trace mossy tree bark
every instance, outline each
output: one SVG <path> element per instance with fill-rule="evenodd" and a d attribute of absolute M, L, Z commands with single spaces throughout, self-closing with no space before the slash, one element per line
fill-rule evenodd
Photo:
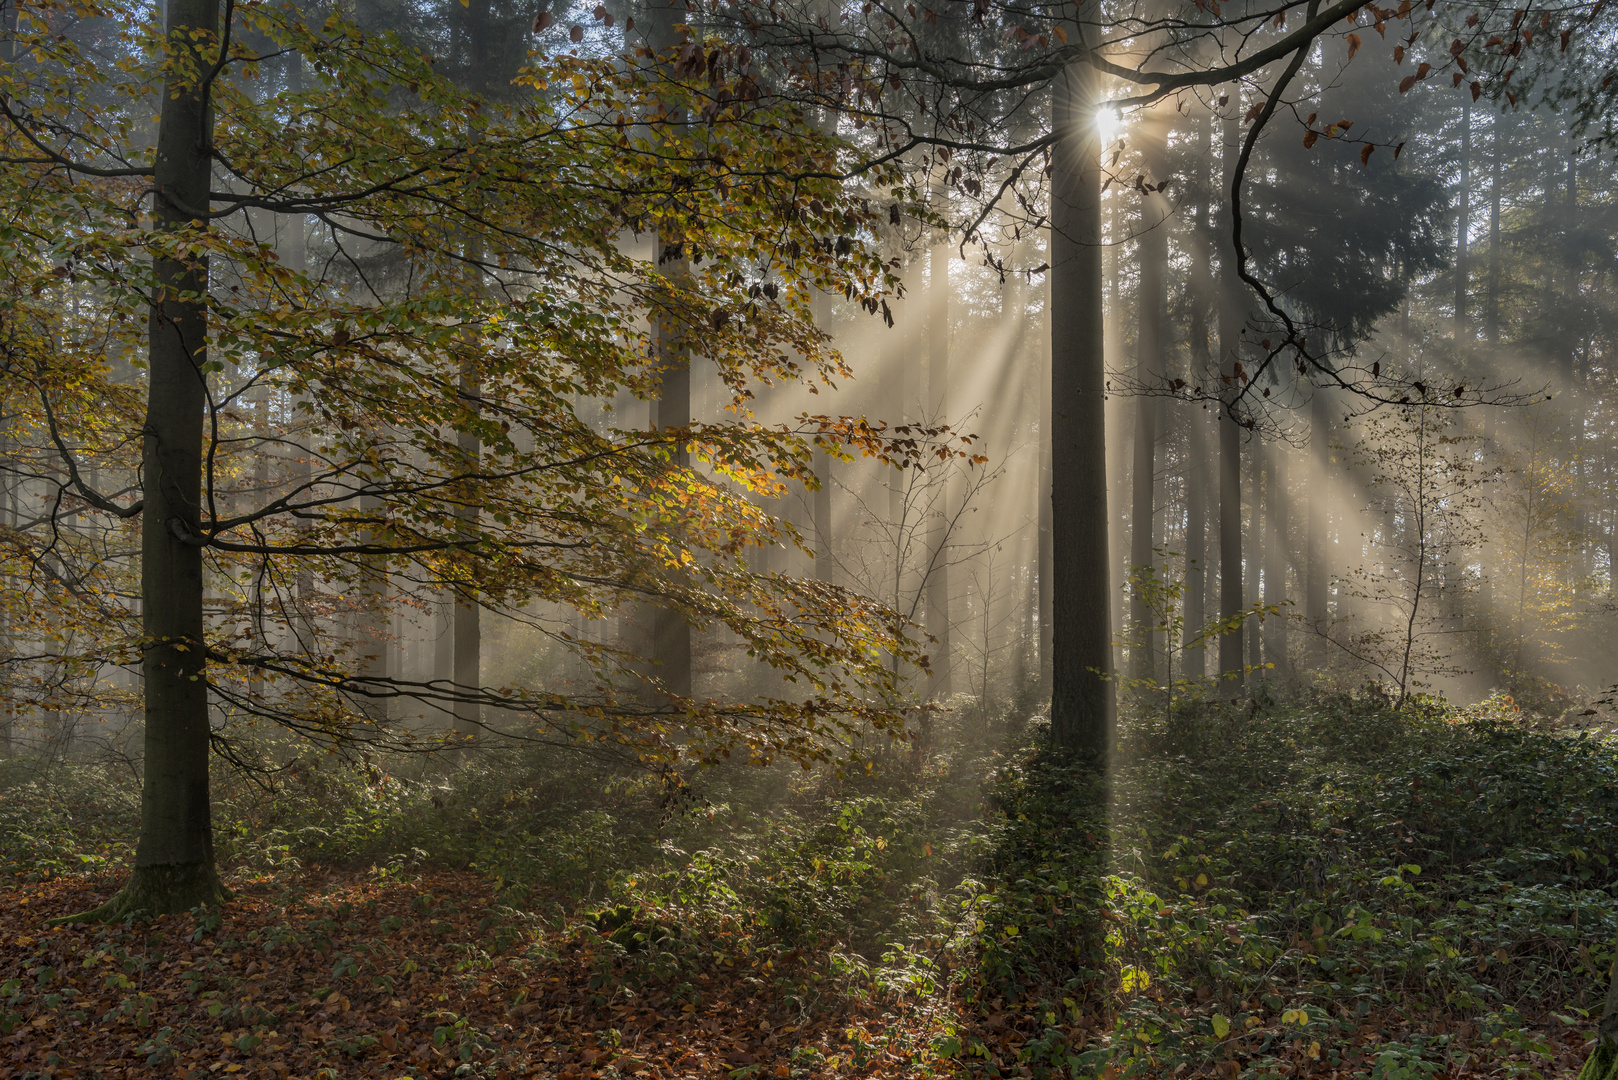
<path fill-rule="evenodd" d="M 1601 1019 L 1598 1024 L 1596 1045 L 1580 1073 L 1577 1080 L 1618 1080 L 1618 961 L 1615 961 L 1610 973 L 1609 987 Z"/>
<path fill-rule="evenodd" d="M 209 786 L 210 726 L 204 641 L 201 488 L 207 373 L 207 260 L 196 245 L 182 245 L 182 235 L 206 228 L 200 213 L 209 203 L 212 116 L 206 81 L 219 28 L 218 0 L 169 0 L 167 34 L 179 55 L 164 92 L 154 164 L 153 222 L 160 239 L 153 262 L 155 282 L 149 309 L 148 406 L 143 435 L 142 581 L 145 698 L 144 773 L 139 840 L 133 872 L 119 895 L 77 920 L 113 920 L 138 910 L 160 915 L 223 902 L 227 896 L 215 870 Z"/>

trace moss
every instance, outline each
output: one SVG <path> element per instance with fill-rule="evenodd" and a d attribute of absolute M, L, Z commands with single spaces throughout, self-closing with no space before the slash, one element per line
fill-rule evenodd
<path fill-rule="evenodd" d="M 1604 1039 L 1599 1041 L 1578 1076 L 1578 1080 L 1618 1080 L 1618 1046 Z"/>
<path fill-rule="evenodd" d="M 122 890 L 101 906 L 86 912 L 54 920 L 52 924 L 106 922 L 115 922 L 137 912 L 153 915 L 181 913 L 197 907 L 220 907 L 229 899 L 230 894 L 223 886 L 211 862 L 136 866 Z"/>

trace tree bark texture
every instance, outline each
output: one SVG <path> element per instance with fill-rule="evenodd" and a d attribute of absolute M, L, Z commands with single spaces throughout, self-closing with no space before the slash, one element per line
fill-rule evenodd
<path fill-rule="evenodd" d="M 1196 635 L 1208 622 L 1207 526 L 1208 492 L 1212 479 L 1208 465 L 1210 449 L 1208 414 L 1199 407 L 1188 416 L 1186 484 L 1185 594 L 1183 603 L 1184 637 Z M 1198 190 L 1192 234 L 1193 266 L 1189 287 L 1189 380 L 1193 386 L 1202 386 L 1215 376 L 1209 350 L 1208 306 L 1213 294 L 1210 266 L 1211 252 L 1208 235 L 1209 202 L 1208 187 L 1213 117 L 1205 112 L 1197 118 L 1198 146 Z M 1186 650 L 1181 663 L 1185 675 L 1196 680 L 1206 676 L 1208 651 L 1201 647 Z"/>
<path fill-rule="evenodd" d="M 1268 524 L 1264 600 L 1266 606 L 1279 606 L 1286 600 L 1290 553 L 1287 459 L 1287 445 L 1279 443 L 1268 450 L 1266 504 Z M 1277 675 L 1289 675 L 1288 652 L 1289 647 L 1287 619 L 1279 616 L 1267 616 L 1264 650 L 1268 662 L 1272 663 Z"/>
<path fill-rule="evenodd" d="M 930 520 L 927 542 L 928 572 L 926 583 L 926 631 L 937 643 L 929 650 L 932 670 L 928 696 L 938 699 L 948 698 L 953 691 L 951 673 L 951 641 L 949 523 L 952 512 L 953 486 L 946 477 Z M 928 375 L 928 404 L 933 423 L 941 420 L 957 427 L 958 419 L 951 414 L 949 339 L 950 301 L 948 246 L 938 243 L 929 250 L 929 317 L 927 333 Z"/>
<path fill-rule="evenodd" d="M 1168 248 L 1166 227 L 1167 201 L 1156 192 L 1144 195 L 1141 207 L 1139 256 L 1140 262 L 1136 382 L 1143 387 L 1156 387 L 1164 381 L 1164 340 Z M 1133 443 L 1130 561 L 1132 570 L 1155 566 L 1157 539 L 1155 504 L 1156 453 L 1163 402 L 1154 394 L 1142 394 L 1136 401 L 1136 427 Z M 1154 618 L 1141 591 L 1130 589 L 1130 677 L 1144 680 L 1154 678 L 1156 659 Z M 1142 125 L 1147 133 L 1146 166 L 1150 180 L 1162 167 L 1163 118 L 1149 115 Z"/>
<path fill-rule="evenodd" d="M 664 312 L 656 329 L 659 371 L 658 394 L 654 410 L 654 425 L 664 430 L 686 428 L 691 424 L 691 379 L 690 356 L 684 340 L 685 329 Z M 692 691 L 692 629 L 681 612 L 665 605 L 654 605 L 650 612 L 651 655 L 657 676 L 669 694 L 688 697 Z M 680 28 L 686 17 L 686 7 L 662 0 L 649 0 L 646 10 L 646 45 L 661 54 L 677 46 L 684 35 Z M 690 265 L 680 236 L 653 235 L 653 250 L 662 270 L 678 287 L 684 287 L 690 278 Z M 689 456 L 682 443 L 670 456 L 673 468 L 683 471 L 689 467 Z"/>
<path fill-rule="evenodd" d="M 1052 154 L 1051 272 L 1052 530 L 1053 546 L 1052 737 L 1057 747 L 1086 753 L 1104 764 L 1110 749 L 1116 709 L 1112 655 L 1107 521 L 1103 283 L 1101 253 L 1100 140 L 1096 122 L 1099 78 L 1087 64 L 1070 64 L 1053 83 L 1053 129 L 1060 133 Z"/>
<path fill-rule="evenodd" d="M 88 917 L 112 920 L 134 910 L 170 914 L 222 902 L 226 895 L 215 871 L 209 784 L 210 723 L 204 637 L 202 549 L 194 540 L 201 536 L 202 457 L 206 400 L 207 259 L 193 254 L 183 261 L 164 257 L 153 259 L 155 286 L 149 311 L 148 406 L 143 433 L 142 594 L 145 696 L 144 769 L 139 840 L 132 875 L 120 894 Z M 170 79 L 164 93 L 154 163 L 153 228 L 160 233 L 193 232 L 195 211 L 209 206 L 212 117 L 205 90 L 192 75 Z M 170 0 L 166 34 L 197 72 L 209 68 L 206 52 L 218 41 L 218 0 Z"/>
<path fill-rule="evenodd" d="M 1241 519 L 1241 429 L 1224 408 L 1219 416 L 1219 489 L 1220 613 L 1222 620 L 1237 616 L 1244 606 Z M 1239 392 L 1241 384 L 1234 371 L 1240 356 L 1240 337 L 1242 328 L 1241 285 L 1235 274 L 1235 253 L 1228 237 L 1220 238 L 1221 279 L 1218 322 L 1220 375 L 1232 379 L 1227 398 Z M 1223 125 L 1224 190 L 1230 190 L 1240 144 L 1239 97 L 1234 95 Z M 1243 682 L 1244 667 L 1241 633 L 1222 634 L 1219 644 L 1220 674 L 1238 686 Z"/>
<path fill-rule="evenodd" d="M 1327 553 L 1327 505 L 1330 424 L 1330 406 L 1328 391 L 1317 386 L 1310 403 L 1308 518 L 1306 536 L 1304 617 L 1317 635 L 1325 629 L 1328 619 L 1330 564 Z M 1323 646 L 1325 639 L 1317 636 L 1315 640 Z"/>

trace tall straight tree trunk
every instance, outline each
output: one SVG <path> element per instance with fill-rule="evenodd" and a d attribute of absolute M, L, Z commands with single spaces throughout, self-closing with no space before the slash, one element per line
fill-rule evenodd
<path fill-rule="evenodd" d="M 1289 510 L 1287 496 L 1287 462 L 1288 446 L 1283 442 L 1279 442 L 1268 451 L 1266 505 L 1268 521 L 1268 535 L 1264 601 L 1267 606 L 1278 606 L 1287 599 L 1287 580 L 1290 561 Z M 1268 616 L 1264 649 L 1268 662 L 1272 663 L 1277 675 L 1288 675 L 1288 625 L 1286 617 Z"/>
<path fill-rule="evenodd" d="M 691 422 L 690 365 L 680 328 L 665 320 L 658 333 L 658 351 L 660 364 L 659 387 L 655 410 L 655 426 L 663 430 L 688 428 Z M 654 605 L 651 610 L 652 628 L 652 657 L 659 677 L 668 693 L 688 697 L 692 691 L 692 644 L 691 627 L 681 612 L 665 605 Z M 670 455 L 673 468 L 683 470 L 689 468 L 689 455 L 683 444 Z M 682 257 L 670 273 L 683 273 L 689 268 Z"/>
<path fill-rule="evenodd" d="M 653 426 L 664 430 L 688 428 L 691 422 L 691 379 L 690 356 L 684 339 L 685 329 L 665 313 L 657 325 L 658 393 L 653 410 Z M 693 687 L 691 626 L 680 611 L 664 605 L 653 605 L 649 613 L 651 658 L 658 678 L 670 694 L 689 697 Z M 686 20 L 686 6 L 665 0 L 647 0 L 645 38 L 647 46 L 661 55 L 679 45 L 685 34 L 679 28 Z M 679 287 L 687 287 L 690 279 L 690 264 L 681 236 L 653 235 L 653 253 L 659 267 Z M 682 443 L 671 455 L 672 468 L 683 471 L 689 467 L 689 455 Z"/>
<path fill-rule="evenodd" d="M 1110 748 L 1116 710 L 1112 661 L 1106 482 L 1104 322 L 1101 246 L 1100 141 L 1096 120 L 1099 80 L 1094 70 L 1082 62 L 1069 65 L 1053 82 L 1053 130 L 1059 135 L 1052 151 L 1051 204 L 1051 380 L 1052 421 L 1053 653 L 1052 738 L 1057 747 L 1084 752 L 1104 763 Z M 1078 23 L 1069 23 L 1069 35 L 1090 37 Z"/>
<path fill-rule="evenodd" d="M 1166 319 L 1167 235 L 1165 224 L 1167 201 L 1155 192 L 1144 195 L 1141 206 L 1140 273 L 1136 380 L 1144 386 L 1155 387 L 1164 381 L 1163 327 Z M 1152 393 L 1137 397 L 1133 455 L 1130 558 L 1131 570 L 1155 566 L 1157 544 L 1155 494 L 1156 453 L 1162 408 L 1161 398 Z M 1156 667 L 1154 619 L 1142 590 L 1130 589 L 1130 676 L 1140 680 L 1153 679 Z M 1142 125 L 1147 134 L 1146 166 L 1150 181 L 1162 167 L 1162 130 L 1165 122 L 1161 117 L 1147 116 Z"/>
<path fill-rule="evenodd" d="M 456 597 L 452 615 L 453 679 L 459 696 L 473 696 L 481 687 L 481 608 L 468 584 L 465 592 Z M 490 0 L 468 0 L 474 86 L 481 96 L 488 93 L 490 18 Z M 454 707 L 454 730 L 464 737 L 473 737 L 482 727 L 484 719 L 481 705 L 469 700 L 459 700 Z M 478 371 L 470 359 L 462 366 L 458 390 L 474 412 L 480 410 L 481 384 Z M 473 430 L 457 432 L 457 444 L 462 456 L 463 468 L 475 474 L 481 454 L 481 441 Z M 480 510 L 469 491 L 455 511 L 464 535 L 476 534 Z M 481 293 L 483 284 L 481 263 L 483 255 L 481 243 L 473 241 L 466 255 L 474 291 Z"/>
<path fill-rule="evenodd" d="M 1489 251 L 1485 297 L 1484 328 L 1487 339 L 1491 345 L 1498 345 L 1500 332 L 1500 301 L 1502 258 L 1500 229 L 1501 221 L 1503 159 L 1506 151 L 1507 139 L 1504 129 L 1507 113 L 1496 113 L 1491 128 L 1489 235 Z M 1493 415 L 1492 408 L 1489 412 L 1491 419 Z"/>
<path fill-rule="evenodd" d="M 1207 624 L 1207 519 L 1209 474 L 1207 460 L 1210 449 L 1205 411 L 1199 407 L 1188 416 L 1186 482 L 1186 511 L 1184 625 L 1183 636 L 1192 637 Z M 1212 116 L 1204 111 L 1197 119 L 1198 191 L 1192 235 L 1193 267 L 1189 291 L 1189 382 L 1195 387 L 1202 387 L 1213 374 L 1208 342 L 1207 308 L 1213 291 L 1209 266 L 1211 255 L 1208 233 L 1209 188 Z M 1186 651 L 1181 664 L 1185 675 L 1198 680 L 1207 674 L 1207 652 L 1203 647 Z"/>
<path fill-rule="evenodd" d="M 1312 649 L 1313 654 L 1323 650 L 1326 639 L 1320 636 L 1327 624 L 1330 568 L 1327 556 L 1326 535 L 1327 528 L 1330 404 L 1326 388 L 1316 387 L 1310 403 L 1308 518 L 1306 535 L 1304 616 L 1314 633 L 1319 649 Z"/>
<path fill-rule="evenodd" d="M 1467 330 L 1467 301 L 1469 288 L 1468 234 L 1470 225 L 1471 141 L 1471 96 L 1462 94 L 1462 124 L 1459 166 L 1460 184 L 1458 199 L 1454 303 L 1454 338 L 1458 342 L 1470 336 Z"/>
<path fill-rule="evenodd" d="M 1220 614 L 1222 619 L 1234 618 L 1244 608 L 1241 526 L 1241 430 L 1225 408 L 1219 415 L 1219 476 Z M 1220 238 L 1221 280 L 1218 326 L 1221 376 L 1231 380 L 1225 397 L 1229 398 L 1240 392 L 1241 383 L 1234 370 L 1240 356 L 1240 338 L 1243 320 L 1240 307 L 1241 285 L 1234 272 L 1235 253 L 1228 236 Z M 1239 93 L 1235 93 L 1223 125 L 1224 191 L 1230 191 L 1239 147 Z M 1220 673 L 1239 687 L 1244 673 L 1242 635 L 1228 632 L 1219 639 Z"/>
<path fill-rule="evenodd" d="M 451 618 L 452 678 L 459 699 L 475 695 L 481 686 L 481 609 L 475 597 L 468 592 L 455 595 Z M 454 709 L 454 731 L 464 737 L 472 737 L 481 729 L 483 719 L 481 706 L 472 700 L 457 700 Z M 476 472 L 482 443 L 474 430 L 457 431 L 456 441 L 462 460 L 462 467 L 469 473 Z M 479 407 L 481 388 L 476 366 L 469 360 L 462 366 L 458 391 L 475 412 Z M 461 532 L 469 536 L 475 534 L 478 528 L 479 508 L 472 492 L 465 492 L 455 510 Z M 482 252 L 474 252 L 471 259 L 473 275 L 481 275 L 481 270 L 475 265 Z"/>
<path fill-rule="evenodd" d="M 226 894 L 215 870 L 209 786 L 209 697 L 205 660 L 202 547 L 186 540 L 201 536 L 202 457 L 207 385 L 207 260 L 193 251 L 181 257 L 161 253 L 152 260 L 156 284 L 150 305 L 148 355 L 148 409 L 143 430 L 142 596 L 145 696 L 144 771 L 139 838 L 132 875 L 117 897 L 81 918 L 114 920 L 129 912 L 174 913 L 223 902 Z M 192 222 L 210 201 L 212 118 L 204 89 L 183 78 L 169 80 L 163 95 L 153 167 L 153 229 L 164 252 L 176 252 L 175 241 L 198 229 Z M 170 0 L 165 31 L 174 48 L 194 54 L 183 63 L 187 71 L 208 71 L 209 61 L 197 53 L 218 41 L 219 0 Z"/>
<path fill-rule="evenodd" d="M 948 698 L 952 692 L 950 630 L 949 516 L 952 512 L 952 486 L 946 478 L 930 523 L 927 541 L 928 575 L 926 583 L 926 631 L 937 643 L 932 649 L 931 697 Z M 927 338 L 929 423 L 940 417 L 953 426 L 959 419 L 949 414 L 950 400 L 949 328 L 950 312 L 949 259 L 946 244 L 936 244 L 929 251 L 929 318 Z"/>
<path fill-rule="evenodd" d="M 1053 438 L 1051 396 L 1047 391 L 1052 385 L 1052 350 L 1047 349 L 1039 373 L 1044 383 L 1038 396 L 1039 410 L 1037 512 L 1037 561 L 1039 689 L 1043 696 L 1052 693 L 1054 622 L 1054 544 L 1053 495 Z M 1050 313 L 1054 275 L 1044 283 L 1047 319 L 1055 318 Z M 1047 264 L 1055 255 L 1047 249 Z"/>
<path fill-rule="evenodd" d="M 1262 576 L 1266 567 L 1266 538 L 1264 526 L 1264 502 L 1268 495 L 1268 482 L 1266 478 L 1268 459 L 1263 443 L 1255 437 L 1249 459 L 1251 483 L 1251 496 L 1248 520 L 1249 528 L 1248 562 L 1246 583 L 1249 591 L 1248 601 L 1252 603 L 1262 601 Z M 1261 669 L 1264 663 L 1262 622 L 1256 618 L 1249 621 L 1247 627 L 1248 658 L 1247 662 L 1249 669 Z"/>

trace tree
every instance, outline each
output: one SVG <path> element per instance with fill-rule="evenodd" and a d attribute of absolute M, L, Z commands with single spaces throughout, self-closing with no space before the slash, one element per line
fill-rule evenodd
<path fill-rule="evenodd" d="M 1354 630 L 1316 628 L 1364 663 L 1381 672 L 1393 686 L 1395 707 L 1402 709 L 1421 676 L 1458 671 L 1449 655 L 1454 621 L 1436 599 L 1440 590 L 1463 592 L 1475 584 L 1463 569 L 1465 552 L 1476 550 L 1481 539 L 1482 486 L 1494 478 L 1477 465 L 1476 438 L 1462 431 L 1453 411 L 1424 400 L 1375 414 L 1363 421 L 1364 435 L 1350 451 L 1356 463 L 1367 474 L 1373 493 L 1382 497 L 1399 517 L 1396 528 L 1391 518 L 1379 538 L 1381 566 L 1351 568 L 1350 592 L 1382 608 L 1374 624 Z"/>
<path fill-rule="evenodd" d="M 875 313 L 894 282 L 877 253 L 858 242 L 885 210 L 830 179 L 842 144 L 808 124 L 798 106 L 765 97 L 743 50 L 686 40 L 668 56 L 538 58 L 503 101 L 467 93 L 394 35 L 370 35 L 336 15 L 317 28 L 286 9 L 176 0 L 161 31 L 124 6 L 30 6 L 14 31 L 31 61 L 0 74 L 5 120 L 0 167 L 18 202 L 4 252 L 5 391 L 19 451 L 6 468 L 54 495 L 10 558 L 73 586 L 50 599 L 48 618 L 79 628 L 66 662 L 92 669 L 140 655 L 145 671 L 147 765 L 140 847 L 129 884 L 93 918 L 219 902 L 208 813 L 208 748 L 251 763 L 251 721 L 274 721 L 321 747 L 423 745 L 399 710 L 444 711 L 515 737 L 614 744 L 647 760 L 714 760 L 740 746 L 757 759 L 821 760 L 869 730 L 895 727 L 888 656 L 920 662 L 898 614 L 843 590 L 749 570 L 746 550 L 784 535 L 745 495 L 807 479 L 815 445 L 898 463 L 917 452 L 864 421 L 818 416 L 772 428 L 745 422 L 599 430 L 579 417 L 579 400 L 657 393 L 649 322 L 689 326 L 688 346 L 745 404 L 748 381 L 832 372 L 840 365 L 808 316 L 813 290 L 837 289 Z M 385 676 L 322 622 L 325 610 L 416 605 L 438 592 L 551 632 L 597 672 L 593 689 L 569 695 L 529 685 L 484 686 L 464 669 L 450 682 Z M 703 699 L 633 670 L 628 656 L 548 629 L 546 603 L 599 614 L 649 599 L 699 626 L 722 623 L 799 689 L 750 701 Z M 319 225 L 311 270 L 289 267 L 254 229 L 254 213 L 305 215 Z M 630 230 L 677 237 L 689 276 L 625 254 L 618 238 Z M 146 420 L 130 418 L 139 390 L 110 381 L 104 355 L 142 358 Z M 306 78 L 260 93 L 272 56 L 297 53 Z M 94 63 L 80 37 L 113 26 L 119 63 Z M 273 401 L 274 426 L 241 410 L 260 397 Z M 621 692 L 624 677 L 652 682 L 654 701 Z M 156 145 L 143 147 L 137 125 L 157 110 Z M 139 471 L 126 449 L 135 430 L 145 440 Z M 145 229 L 141 204 L 149 185 L 158 192 Z M 140 604 L 119 584 L 138 569 Z M 139 525 L 139 560 L 120 541 Z"/>

